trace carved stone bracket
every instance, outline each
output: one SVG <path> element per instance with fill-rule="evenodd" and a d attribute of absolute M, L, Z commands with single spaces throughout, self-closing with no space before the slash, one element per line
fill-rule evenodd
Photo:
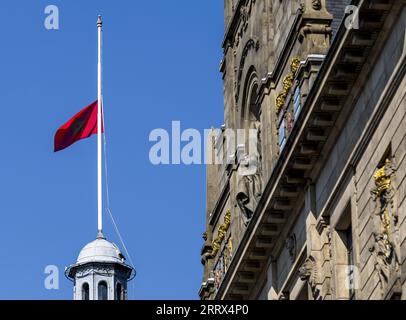
<path fill-rule="evenodd" d="M 212 258 L 212 251 L 213 251 L 211 242 L 208 238 L 208 236 L 207 232 L 204 232 L 203 235 L 203 240 L 205 241 L 201 252 L 201 263 L 205 266 L 210 258 L 211 260 Z"/>
<path fill-rule="evenodd" d="M 303 41 L 303 40 L 308 34 L 317 35 L 322 35 L 331 36 L 332 32 L 332 28 L 331 27 L 326 25 L 321 25 L 307 24 L 301 28 L 299 36 L 299 41 Z"/>
<path fill-rule="evenodd" d="M 314 257 L 313 256 L 309 256 L 305 261 L 301 268 L 299 270 L 299 276 L 301 280 L 307 282 L 309 285 L 312 291 L 313 298 L 316 300 L 319 296 L 320 291 L 317 287 L 319 274 L 318 273 L 318 269 L 316 261 Z"/>

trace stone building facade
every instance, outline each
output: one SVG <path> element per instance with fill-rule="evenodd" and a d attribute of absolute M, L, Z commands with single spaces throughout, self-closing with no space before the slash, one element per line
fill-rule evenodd
<path fill-rule="evenodd" d="M 201 256 L 205 271 L 199 293 L 201 299 L 287 299 L 292 300 L 355 299 L 406 299 L 406 77 L 406 0 L 225 0 L 225 18 L 224 57 L 220 67 L 224 82 L 224 125 L 220 131 L 212 131 L 208 143 L 207 191 L 206 228 Z M 257 139 L 230 139 L 227 133 L 230 129 L 257 133 Z M 252 162 L 254 170 L 245 170 Z"/>

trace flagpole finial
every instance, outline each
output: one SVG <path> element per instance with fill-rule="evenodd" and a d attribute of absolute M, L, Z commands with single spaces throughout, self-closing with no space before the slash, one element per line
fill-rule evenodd
<path fill-rule="evenodd" d="M 105 240 L 106 238 L 104 236 L 103 232 L 99 230 L 97 235 L 97 239 L 100 239 Z"/>
<path fill-rule="evenodd" d="M 102 27 L 102 19 L 101 15 L 98 15 L 97 26 L 98 27 Z"/>

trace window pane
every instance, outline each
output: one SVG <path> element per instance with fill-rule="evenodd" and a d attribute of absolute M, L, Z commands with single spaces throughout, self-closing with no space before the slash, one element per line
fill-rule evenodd
<path fill-rule="evenodd" d="M 300 87 L 297 87 L 295 90 L 293 101 L 294 111 L 295 120 L 298 116 L 300 112 L 301 108 L 301 100 L 300 102 L 301 94 Z"/>
<path fill-rule="evenodd" d="M 107 283 L 104 281 L 100 281 L 98 287 L 98 300 L 107 300 L 108 296 L 107 287 Z"/>
<path fill-rule="evenodd" d="M 282 121 L 279 128 L 279 144 L 281 148 L 282 149 L 284 145 L 286 140 L 285 126 L 285 122 L 283 119 Z"/>
<path fill-rule="evenodd" d="M 117 283 L 116 292 L 116 300 L 120 300 L 124 299 L 122 297 L 122 285 L 119 283 Z"/>
<path fill-rule="evenodd" d="M 88 283 L 84 283 L 82 287 L 82 300 L 89 300 L 89 287 Z"/>

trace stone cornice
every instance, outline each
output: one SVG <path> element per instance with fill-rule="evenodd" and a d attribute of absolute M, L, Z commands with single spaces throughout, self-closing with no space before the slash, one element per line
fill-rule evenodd
<path fill-rule="evenodd" d="M 84 273 L 89 274 L 93 273 L 100 274 L 106 274 L 115 273 L 115 271 L 120 271 L 128 274 L 128 279 L 134 274 L 135 277 L 135 271 L 132 267 L 125 264 L 118 263 L 104 262 L 88 262 L 83 264 L 76 264 L 69 267 L 65 271 L 65 275 L 68 279 L 73 280 L 77 274 Z"/>

